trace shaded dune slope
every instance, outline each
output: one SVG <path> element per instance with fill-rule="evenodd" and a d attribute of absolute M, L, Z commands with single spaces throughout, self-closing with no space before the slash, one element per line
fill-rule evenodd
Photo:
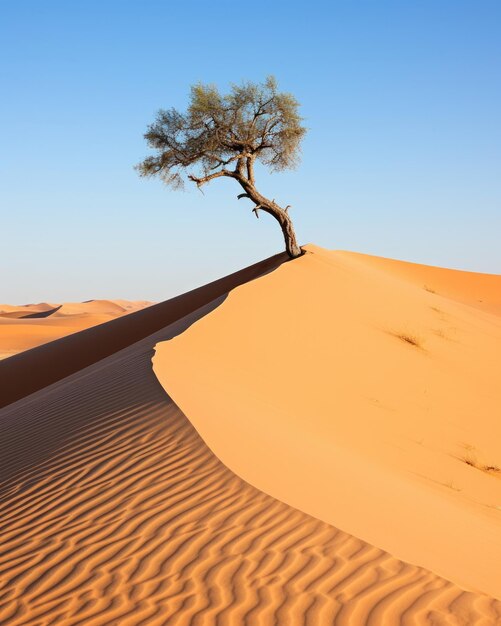
<path fill-rule="evenodd" d="M 235 476 L 213 455 L 186 418 L 163 391 L 151 370 L 154 343 L 176 335 L 214 307 L 210 305 L 161 331 L 0 411 L 0 475 L 5 478 L 0 487 L 0 623 L 13 626 L 84 625 L 232 625 L 236 626 L 315 625 L 492 625 L 501 623 L 501 604 L 483 595 L 466 592 L 426 570 L 403 563 L 376 548 L 271 498 Z"/>
<path fill-rule="evenodd" d="M 123 348 L 161 329 L 234 288 L 278 267 L 287 258 L 285 253 L 281 253 L 220 279 L 167 301 L 56 340 L 0 361 L 0 408 L 22 398 L 106 357 Z"/>
<path fill-rule="evenodd" d="M 62 305 L 59 305 L 55 307 L 46 311 L 41 311 L 23 315 L 21 319 L 41 319 L 49 317 L 55 313 L 60 309 Z"/>

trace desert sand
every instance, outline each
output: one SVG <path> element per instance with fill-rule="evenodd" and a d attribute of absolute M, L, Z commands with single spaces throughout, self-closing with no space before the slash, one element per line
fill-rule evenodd
<path fill-rule="evenodd" d="M 56 304 L 42 303 L 16 306 L 12 305 L 0 305 L 0 360 L 23 351 L 67 335 L 110 320 L 128 313 L 139 310 L 153 303 L 145 301 L 130 301 L 118 300 L 93 300 L 85 302 Z"/>
<path fill-rule="evenodd" d="M 354 494 L 361 486 L 347 462 L 366 451 L 351 450 L 351 432 L 362 418 L 354 413 L 350 425 L 333 438 L 334 425 L 315 413 L 326 406 L 316 397 L 309 398 L 308 428 L 297 414 L 288 414 L 294 398 L 279 407 L 274 385 L 263 380 L 274 364 L 274 350 L 282 350 L 281 368 L 272 375 L 279 384 L 295 366 L 303 371 L 303 381 L 324 376 L 314 359 L 330 355 L 328 384 L 323 390 L 326 397 L 347 384 L 348 371 L 339 384 L 332 375 L 350 367 L 350 357 L 343 355 L 344 368 L 336 367 L 329 331 L 340 318 L 346 322 L 346 344 L 351 337 L 351 326 L 371 315 L 369 286 L 388 281 L 388 300 L 373 307 L 401 308 L 394 281 L 405 299 L 419 288 L 391 275 L 355 255 L 328 252 L 309 246 L 309 254 L 287 264 L 281 255 L 187 294 L 38 347 L 0 362 L 0 377 L 9 383 L 1 387 L 0 436 L 0 624 L 31 625 L 257 625 L 491 625 L 501 623 L 501 602 L 480 591 L 473 592 L 413 563 L 404 562 L 379 547 L 308 514 L 314 500 L 323 495 L 330 511 L 345 515 L 343 497 L 335 501 L 316 465 L 305 463 L 300 481 L 294 467 L 283 464 L 293 447 L 298 459 L 320 458 L 325 476 L 334 469 L 328 458 L 341 454 L 344 481 Z M 413 495 L 420 495 L 415 484 L 421 484 L 451 511 L 455 491 L 421 476 L 414 484 L 397 453 L 386 460 L 377 455 L 359 456 L 360 469 L 374 471 L 382 509 L 393 485 L 405 480 Z M 495 315 L 447 299 L 432 307 L 459 307 L 457 351 L 477 346 L 477 328 L 494 333 Z M 256 450 L 263 422 L 272 439 L 275 460 L 268 493 L 236 475 L 245 473 L 226 457 L 233 448 L 246 464 L 249 451 L 253 453 L 256 478 L 270 470 L 271 457 L 265 445 Z M 420 349 L 391 334 L 395 318 L 389 316 L 383 331 L 382 355 L 390 360 L 393 346 L 422 351 L 421 357 L 433 362 L 431 337 Z M 316 290 L 323 287 L 331 301 L 344 302 L 347 312 L 315 310 Z M 400 442 L 410 426 L 392 414 L 392 424 L 379 418 L 383 432 Z M 392 503 L 396 523 L 386 528 L 386 535 L 408 536 L 398 527 L 401 490 L 395 490 Z M 263 413 L 253 414 L 242 445 L 242 406 L 255 406 L 255 396 Z M 270 492 L 283 491 L 296 479 L 301 508 Z M 185 415 L 165 390 L 171 387 L 184 404 L 187 387 L 195 400 Z M 322 338 L 326 353 L 303 352 L 305 337 Z M 454 510 L 461 528 L 463 510 L 477 511 L 479 503 L 468 504 L 465 497 Z M 458 466 L 496 482 L 497 476 L 455 459 Z M 390 381 L 376 371 L 374 384 L 385 382 L 378 399 L 388 401 Z M 381 523 L 375 511 L 359 510 L 366 527 Z M 428 425 L 420 449 L 436 443 L 434 426 Z M 360 375 L 347 391 L 356 392 L 358 380 L 365 395 L 364 362 L 359 360 Z M 310 310 L 307 329 L 297 325 L 299 315 Z M 431 447 L 427 464 L 433 467 L 440 452 Z M 467 333 L 463 328 L 468 311 L 476 321 Z M 208 389 L 221 392 L 217 412 Z M 367 423 L 368 434 L 358 433 L 363 443 L 377 430 Z M 429 505 L 431 499 L 422 494 L 414 509 Z M 481 437 L 473 442 L 486 454 L 491 452 Z M 399 359 L 401 369 L 415 362 L 404 354 Z M 235 344 L 235 329 L 251 323 Z M 267 346 L 256 364 L 252 349 Z M 252 309 L 232 308 L 241 297 Z M 179 372 L 188 373 L 187 385 L 181 388 Z M 294 302 L 284 301 L 280 318 L 276 307 L 290 294 Z M 205 399 L 208 406 L 202 421 L 198 410 Z M 443 297 L 420 288 L 426 299 Z M 296 363 L 287 364 L 289 342 Z M 287 393 L 299 396 L 292 379 Z M 327 477 L 334 490 L 340 476 Z M 359 340 L 376 341 L 367 331 Z M 469 539 L 474 542 L 478 527 L 472 527 Z M 221 355 L 209 350 L 218 341 Z M 311 502 L 305 498 L 305 485 L 312 494 Z M 382 435 L 368 447 L 381 446 Z M 456 520 L 449 518 L 450 530 L 453 534 Z M 181 343 L 186 351 L 185 360 L 179 355 Z M 351 507 L 346 517 L 357 517 Z M 222 361 L 231 356 L 223 372 Z"/>
<path fill-rule="evenodd" d="M 501 423 L 501 319 L 497 314 L 501 289 L 501 277 L 437 269 L 308 246 L 306 255 L 230 293 L 224 303 L 180 336 L 158 346 L 153 368 L 161 383 L 219 459 L 243 479 L 276 498 L 367 541 L 411 563 L 427 568 L 468 589 L 485 592 L 501 598 Z"/>

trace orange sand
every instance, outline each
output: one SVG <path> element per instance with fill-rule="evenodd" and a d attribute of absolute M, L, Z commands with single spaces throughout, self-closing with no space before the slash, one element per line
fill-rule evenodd
<path fill-rule="evenodd" d="M 493 314 L 500 304 L 501 277 L 444 270 L 307 246 L 308 254 L 257 280 L 232 291 L 224 303 L 179 336 L 158 346 L 153 366 L 158 379 L 216 455 L 235 473 L 264 492 L 418 566 L 423 566 L 468 589 L 486 592 L 501 599 L 501 392 L 501 318 Z"/>
<path fill-rule="evenodd" d="M 9 357 L 20 352 L 92 326 L 102 323 L 131 312 L 136 311 L 150 305 L 150 302 L 143 301 L 131 302 L 123 300 L 93 300 L 88 302 L 76 303 L 66 303 L 62 305 L 43 303 L 18 306 L 6 305 L 0 305 L 0 359 Z"/>
<path fill-rule="evenodd" d="M 383 551 L 280 502 L 239 479 L 216 458 L 155 379 L 151 366 L 154 345 L 180 332 L 211 309 L 210 305 L 154 334 L 0 411 L 4 436 L 0 440 L 0 534 L 0 623 L 12 626 L 47 626 L 51 624 L 109 626 L 242 626 L 374 626 L 469 625 L 492 626 L 501 622 L 501 604 L 484 595 L 468 593 L 426 570 L 399 561 Z M 56 350 L 50 344 L 42 348 L 50 357 Z M 107 325 L 110 333 L 115 321 Z"/>
<path fill-rule="evenodd" d="M 400 561 L 384 551 L 281 502 L 240 479 L 217 458 L 159 384 L 152 371 L 154 348 L 158 344 L 165 387 L 166 346 L 191 341 L 192 334 L 226 313 L 234 299 L 263 289 L 271 279 L 274 293 L 288 286 L 287 273 L 300 274 L 292 280 L 300 291 L 306 288 L 299 279 L 306 260 L 307 282 L 320 284 L 326 277 L 319 266 L 311 273 L 313 254 L 278 268 L 284 256 L 276 257 L 171 300 L 48 343 L 0 362 L 0 379 L 9 383 L 0 388 L 0 425 L 0 622 L 12 626 L 80 626 L 223 626 L 447 626 L 493 626 L 501 623 L 501 603 L 483 594 L 469 592 L 427 570 Z M 282 465 L 280 449 L 290 447 L 294 433 L 281 419 L 271 396 L 267 407 L 268 429 L 276 436 L 274 473 L 287 483 L 292 468 Z M 233 363 L 238 369 L 249 349 L 245 333 L 232 353 Z M 309 454 L 313 424 L 303 441 L 295 440 L 297 456 Z M 265 449 L 255 452 L 254 465 L 270 462 Z M 227 332 L 231 335 L 231 324 L 219 337 L 222 353 L 227 353 Z M 214 357 L 214 370 L 205 373 L 215 383 L 220 363 Z M 219 422 L 209 401 L 206 419 Z M 194 394 L 200 389 L 196 367 L 192 379 Z M 321 453 L 322 428 L 316 442 L 318 457 Z M 310 329 L 320 335 L 322 319 Z M 257 431 L 264 416 L 254 415 Z M 315 362 L 302 360 L 302 366 L 311 369 Z M 297 326 L 294 342 L 300 342 L 302 334 Z M 310 490 L 319 495 L 318 486 L 310 481 Z M 275 294 L 266 305 L 276 306 Z M 226 298 L 225 293 L 246 282 Z M 445 487 L 436 488 L 447 499 Z M 235 446 L 242 444 L 236 432 Z M 340 514 L 345 501 L 337 504 Z"/>

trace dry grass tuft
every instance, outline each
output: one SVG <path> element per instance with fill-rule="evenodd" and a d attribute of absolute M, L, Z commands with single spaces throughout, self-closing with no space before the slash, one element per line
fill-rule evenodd
<path fill-rule="evenodd" d="M 398 333 L 391 333 L 396 337 L 401 340 L 415 347 L 419 348 L 423 348 L 423 340 L 419 336 L 412 334 L 404 332 Z"/>
<path fill-rule="evenodd" d="M 496 465 L 487 465 L 480 462 L 473 458 L 468 456 L 460 457 L 460 459 L 468 465 L 486 473 L 493 474 L 498 474 L 501 472 L 501 468 Z"/>
<path fill-rule="evenodd" d="M 483 472 L 496 475 L 501 473 L 501 469 L 499 466 L 492 464 L 486 464 L 480 461 L 479 461 L 477 453 L 475 447 L 470 444 L 462 444 L 462 446 L 467 452 L 464 456 L 458 457 L 461 461 L 470 466 Z"/>

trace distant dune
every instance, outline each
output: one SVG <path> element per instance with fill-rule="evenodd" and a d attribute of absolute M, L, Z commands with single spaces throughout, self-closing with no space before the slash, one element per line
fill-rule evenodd
<path fill-rule="evenodd" d="M 392 518 L 385 530 L 403 545 L 409 536 L 398 508 L 406 505 L 398 485 L 402 480 L 414 500 L 415 519 L 410 522 L 419 541 L 419 507 L 429 506 L 433 489 L 451 516 L 453 488 L 432 483 L 426 476 L 414 480 L 394 447 L 404 445 L 408 418 L 394 398 L 393 412 L 386 408 L 390 382 L 385 371 L 373 373 L 385 408 L 367 412 L 363 423 L 358 395 L 367 393 L 365 372 L 373 352 L 350 355 L 340 349 L 360 350 L 378 331 L 385 337 L 375 346 L 390 360 L 395 347 L 422 351 L 421 357 L 433 364 L 435 345 L 430 339 L 420 348 L 391 333 L 409 293 L 420 293 L 447 316 L 457 312 L 458 352 L 478 345 L 477 328 L 493 337 L 494 316 L 390 276 L 357 255 L 329 252 L 309 246 L 309 254 L 286 264 L 282 254 L 184 295 L 46 344 L 0 363 L 0 378 L 8 382 L 0 391 L 0 459 L 0 623 L 15 626 L 83 625 L 256 626 L 390 626 L 501 625 L 501 602 L 481 592 L 472 593 L 426 569 L 401 560 L 366 541 L 307 514 L 322 493 L 330 511 L 381 530 L 379 513 L 360 504 L 361 475 L 374 489 L 381 509 L 392 493 Z M 345 391 L 355 409 L 344 429 L 325 412 L 329 396 L 341 394 L 356 358 L 358 377 Z M 431 468 L 437 465 L 437 428 L 427 423 L 423 441 L 412 444 L 424 450 Z M 372 439 L 370 448 L 385 447 L 389 460 L 356 448 L 352 435 L 357 428 L 362 442 Z M 468 506 L 476 514 L 478 505 L 462 496 L 455 510 L 460 535 Z M 194 399 L 186 417 L 165 391 L 170 386 L 186 405 L 187 388 Z M 336 333 L 339 351 L 333 354 L 329 328 L 345 322 L 345 345 Z M 255 471 L 251 484 L 236 475 L 232 448 L 243 461 L 237 472 L 250 474 L 250 454 Z M 294 480 L 303 511 L 283 503 Z M 453 463 L 496 481 L 492 472 L 455 459 Z M 374 325 L 378 308 L 392 312 L 383 328 Z M 318 375 L 316 395 L 298 402 Z M 401 370 L 416 363 L 397 351 Z M 435 525 L 440 509 L 428 510 L 428 526 Z M 316 309 L 322 289 L 332 305 Z M 278 396 L 274 390 L 285 381 L 290 398 Z M 387 298 L 367 308 L 374 291 Z M 366 328 L 354 346 L 353 325 Z M 472 526 L 470 539 L 478 550 L 478 526 Z M 476 320 L 473 328 L 463 329 L 468 311 Z M 270 494 L 255 487 L 267 477 Z M 452 536 L 456 533 L 455 519 L 447 518 Z M 303 373 L 300 381 L 289 373 L 296 368 Z M 279 351 L 280 365 L 276 371 L 274 351 Z M 464 558 L 465 569 L 471 565 L 469 551 Z M 415 302 L 406 312 L 418 315 Z M 497 512 L 484 506 L 488 519 Z M 322 340 L 326 352 L 314 352 Z M 448 421 L 441 429 L 446 442 Z M 199 408 L 207 401 L 204 419 Z M 401 395 L 411 395 L 409 384 Z M 346 495 L 336 485 L 344 482 Z"/>
<path fill-rule="evenodd" d="M 20 352 L 70 334 L 151 305 L 151 302 L 143 301 L 108 300 L 92 300 L 87 302 L 77 303 L 51 304 L 45 303 L 16 306 L 10 305 L 0 305 L 0 359 L 6 358 Z"/>
<path fill-rule="evenodd" d="M 26 317 L 30 317 L 34 315 L 49 315 L 60 305 L 56 305 L 45 303 L 38 303 L 40 304 L 14 305 L 0 305 L 0 318 L 20 319 Z"/>

